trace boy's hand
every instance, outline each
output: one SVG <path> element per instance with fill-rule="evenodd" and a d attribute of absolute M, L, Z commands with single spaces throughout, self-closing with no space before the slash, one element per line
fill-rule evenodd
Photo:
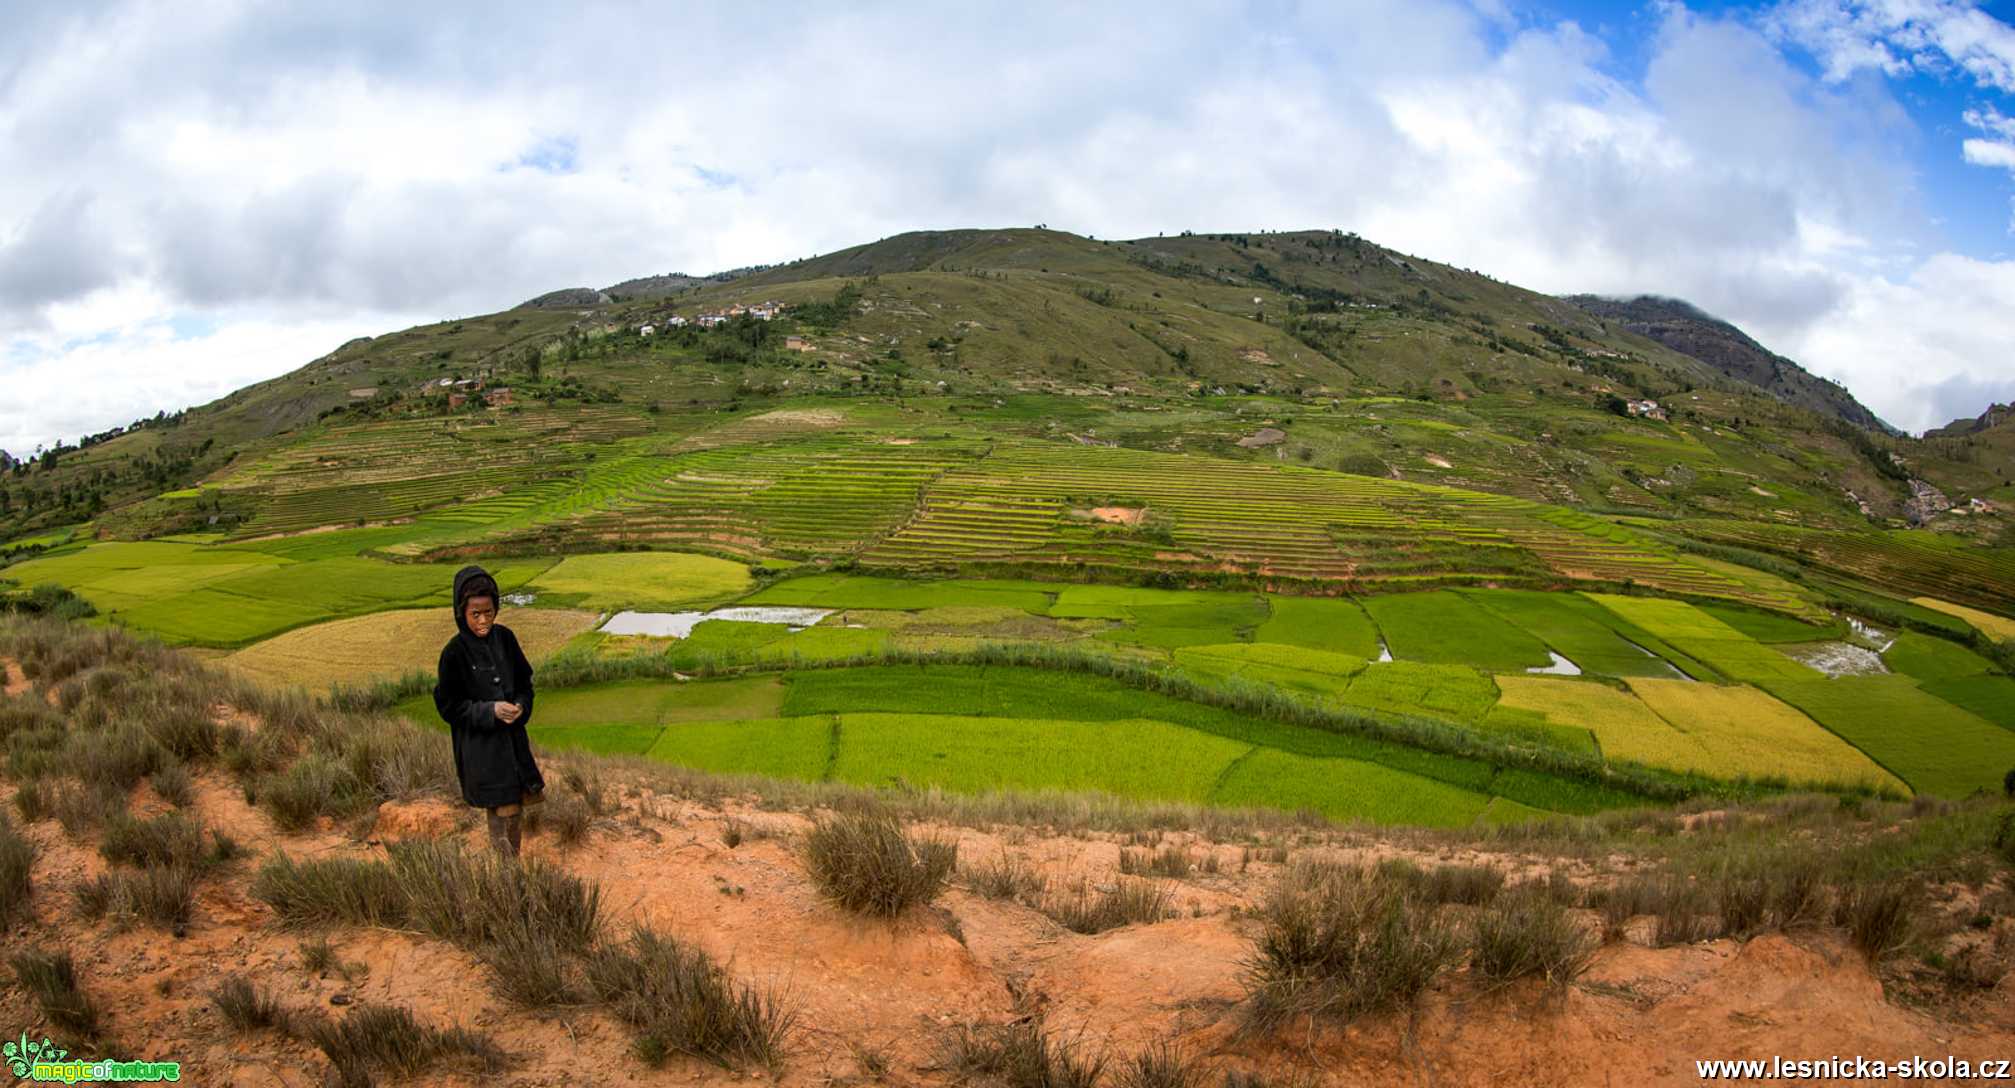
<path fill-rule="evenodd" d="M 498 721 L 505 724 L 515 723 L 521 716 L 523 712 L 521 707 L 515 704 L 500 701 L 493 704 L 494 713 Z"/>

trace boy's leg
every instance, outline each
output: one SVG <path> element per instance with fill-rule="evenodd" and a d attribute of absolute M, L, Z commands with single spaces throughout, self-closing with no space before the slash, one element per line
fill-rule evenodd
<path fill-rule="evenodd" d="M 503 857 L 514 858 L 518 855 L 520 836 L 521 805 L 511 804 L 488 809 L 487 825 L 493 848 Z"/>

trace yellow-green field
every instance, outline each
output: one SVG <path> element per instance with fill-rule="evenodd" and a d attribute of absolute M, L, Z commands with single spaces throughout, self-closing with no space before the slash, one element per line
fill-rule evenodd
<path fill-rule="evenodd" d="M 341 684 L 360 685 L 417 671 L 433 672 L 443 645 L 458 632 L 447 607 L 377 613 L 299 628 L 223 657 L 224 665 L 263 684 L 276 687 L 297 686 L 319 691 Z M 598 614 L 580 610 L 506 607 L 500 619 L 518 638 L 526 654 L 535 664 L 593 625 Z"/>
<path fill-rule="evenodd" d="M 746 593 L 753 584 L 746 567 L 739 563 L 708 556 L 666 552 L 636 552 L 568 556 L 532 581 L 527 588 L 541 597 L 540 603 L 602 608 L 669 609 L 715 603 Z"/>
<path fill-rule="evenodd" d="M 1500 676 L 1496 681 L 1502 692 L 1499 706 L 1539 713 L 1554 724 L 1583 728 L 1593 733 L 1605 758 L 1623 759 L 1679 771 L 1697 771 L 1712 764 L 1710 754 L 1700 740 L 1680 730 L 1654 713 L 1632 694 L 1598 683 L 1569 679 L 1525 676 Z"/>
<path fill-rule="evenodd" d="M 1912 599 L 1912 603 L 1957 617 L 1999 641 L 2015 641 L 2015 620 L 1968 607 L 1928 597 L 1917 597 Z"/>
<path fill-rule="evenodd" d="M 1794 708 L 1755 688 L 1713 685 L 1686 681 L 1634 678 L 1627 681 L 1633 692 L 1657 715 L 1701 744 L 1706 760 L 1694 770 L 1722 776 L 1744 775 L 1756 778 L 1776 778 L 1798 783 L 1870 786 L 1908 794 L 1906 783 L 1871 760 L 1867 755 Z"/>

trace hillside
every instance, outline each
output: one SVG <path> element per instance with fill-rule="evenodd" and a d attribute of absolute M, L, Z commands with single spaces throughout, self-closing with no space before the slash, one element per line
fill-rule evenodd
<path fill-rule="evenodd" d="M 853 421 L 840 429 L 864 441 L 875 427 L 941 435 L 977 451 L 1006 438 L 1305 467 L 1323 473 L 1440 485 L 1617 516 L 1753 521 L 1844 534 L 1897 525 L 1926 480 L 1951 504 L 2009 500 L 2011 452 L 1979 438 L 1919 440 L 1865 430 L 1771 396 L 1702 362 L 1563 301 L 1335 232 L 1197 235 L 1113 242 L 1036 229 L 917 232 L 778 267 L 705 278 L 653 277 L 631 302 L 618 289 L 356 341 L 296 371 L 192 410 L 59 450 L 49 464 L 10 471 L 0 486 L 0 540 L 90 523 L 94 533 L 129 538 L 239 525 L 302 526 L 403 517 L 518 483 L 582 488 L 569 509 L 623 508 L 628 483 L 611 478 L 609 455 L 672 451 L 725 423 L 775 412 Z M 784 319 L 638 334 L 643 325 L 764 300 L 786 305 Z M 2004 518 L 1932 518 L 1983 546 L 2005 538 Z M 875 548 L 871 536 L 833 545 L 850 554 Z M 468 393 L 513 397 L 498 413 Z M 358 469 L 395 450 L 379 475 Z"/>
<path fill-rule="evenodd" d="M 1811 374 L 1794 361 L 1769 351 L 1733 325 L 1712 317 L 1683 301 L 1646 295 L 1624 300 L 1591 295 L 1567 296 L 1572 304 L 1680 353 L 1702 361 L 1727 376 L 1761 389 L 1787 403 L 1832 416 L 1859 427 L 1892 434 L 1896 431 L 1859 402 L 1842 386 Z"/>

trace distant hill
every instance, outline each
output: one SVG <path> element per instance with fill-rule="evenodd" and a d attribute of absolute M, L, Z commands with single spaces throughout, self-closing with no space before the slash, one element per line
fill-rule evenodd
<path fill-rule="evenodd" d="M 518 420 L 552 429 L 505 444 L 533 460 L 540 480 L 581 456 L 580 443 L 686 432 L 715 413 L 877 404 L 877 427 L 926 417 L 1064 441 L 1298 465 L 1427 482 L 1603 510 L 1857 526 L 1902 513 L 1913 474 L 1958 500 L 1979 496 L 2015 505 L 2015 425 L 1923 443 L 1894 433 L 1844 391 L 1681 302 L 1561 299 L 1336 230 L 1196 233 L 1118 241 L 1035 227 L 917 231 L 782 265 L 695 276 L 676 272 L 547 293 L 511 310 L 359 338 L 301 368 L 180 414 L 57 449 L 32 471 L 0 482 L 0 538 L 96 518 L 102 532 L 135 535 L 186 530 L 254 515 L 288 488 L 294 451 L 354 429 L 389 428 L 432 450 L 414 464 L 439 475 L 485 460 L 490 447 L 455 437 L 476 420 Z M 777 321 L 677 326 L 665 319 L 774 300 L 786 308 Z M 383 513 L 360 492 L 325 504 L 352 519 Z M 444 390 L 480 384 L 510 388 L 509 399 L 452 398 Z"/>
<path fill-rule="evenodd" d="M 612 301 L 607 292 L 585 287 L 574 287 L 549 292 L 519 304 L 515 309 L 574 308 L 601 305 Z"/>
<path fill-rule="evenodd" d="M 653 301 L 712 286 L 716 286 L 763 271 L 772 266 L 756 265 L 701 276 L 673 273 L 634 278 L 600 289 L 577 287 L 552 291 L 520 304 L 517 308 L 575 308 L 628 302 Z"/>
<path fill-rule="evenodd" d="M 1682 300 L 1646 295 L 1624 300 L 1591 295 L 1568 296 L 1572 304 L 1678 352 L 1700 360 L 1725 375 L 1762 389 L 1787 403 L 1835 417 L 1865 428 L 1893 434 L 1900 433 L 1855 399 L 1844 387 L 1810 373 L 1794 361 L 1769 351 L 1734 325 L 1713 317 Z"/>
<path fill-rule="evenodd" d="M 2005 405 L 1999 404 L 1992 405 L 1978 417 L 1957 419 L 1947 425 L 1926 432 L 1924 438 L 1957 438 L 1981 434 L 1991 430 L 2015 428 L 2015 403 Z"/>

